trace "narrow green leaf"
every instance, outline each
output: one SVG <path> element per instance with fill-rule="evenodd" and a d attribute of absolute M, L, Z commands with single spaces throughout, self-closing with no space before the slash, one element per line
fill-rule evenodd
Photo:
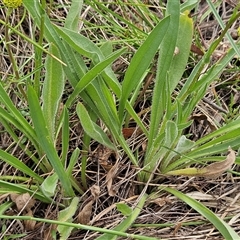
<path fill-rule="evenodd" d="M 204 143 L 205 146 L 209 146 L 207 144 L 210 140 L 214 140 L 217 136 L 217 138 L 222 135 L 224 136 L 227 133 L 231 133 L 229 132 L 237 133 L 238 131 L 238 135 L 239 137 L 240 123 L 240 119 L 236 119 L 238 120 L 232 121 L 224 126 L 223 126 L 220 128 L 207 135 L 202 138 L 199 139 L 196 143 L 196 144 L 201 145 Z"/>
<path fill-rule="evenodd" d="M 67 170 L 66 171 L 69 176 L 72 174 L 73 169 L 79 158 L 80 151 L 79 148 L 75 148 L 77 149 L 73 149 L 75 150 L 73 151 L 69 161 L 69 163 L 67 167 Z"/>
<path fill-rule="evenodd" d="M 79 118 L 83 128 L 86 133 L 95 140 L 111 149 L 115 150 L 115 146 L 113 144 L 109 139 L 106 134 L 96 123 L 92 122 L 92 121 L 87 111 L 83 105 L 84 104 L 79 103 L 76 108 L 77 114 Z"/>
<path fill-rule="evenodd" d="M 2 125 L 4 128 L 15 142 L 18 143 L 19 147 L 36 163 L 43 172 L 45 172 L 47 168 L 48 167 L 44 165 L 44 160 L 43 162 L 39 164 L 39 159 L 31 152 L 32 148 L 31 150 L 26 147 L 25 142 L 26 139 L 24 137 L 23 139 L 19 139 L 19 137 L 15 130 L 16 129 L 23 133 L 26 133 L 26 138 L 29 136 L 26 132 L 23 126 L 9 113 L 4 109 L 0 107 L 0 121 Z M 39 151 L 39 146 L 36 140 L 36 134 L 32 142 L 35 147 L 36 150 Z M 31 142 L 31 136 L 29 139 L 30 139 Z"/>
<path fill-rule="evenodd" d="M 66 74 L 68 79 L 73 87 L 76 85 L 79 79 L 83 74 L 84 76 L 84 69 L 86 69 L 85 63 L 80 55 L 75 53 L 73 49 L 68 45 L 63 42 L 60 38 L 59 34 L 56 31 L 53 25 L 48 17 L 48 14 L 44 14 L 44 25 L 45 23 L 44 30 L 44 36 L 49 43 L 54 43 L 59 49 L 61 53 L 62 59 L 67 65 L 64 69 L 65 74 Z M 30 14 L 34 20 L 35 24 L 40 28 L 41 24 L 41 17 L 42 11 L 44 11 L 41 6 L 39 1 L 33 1 L 23 0 L 24 7 L 25 7 Z"/>
<path fill-rule="evenodd" d="M 180 10 L 180 1 L 167 1 L 167 11 L 170 18 L 170 22 L 168 26 L 168 30 L 164 36 L 164 38 L 160 46 L 159 58 L 158 61 L 156 81 L 155 83 L 152 100 L 152 104 L 150 122 L 149 134 L 147 152 L 146 157 L 150 154 L 154 139 L 156 138 L 159 133 L 159 125 L 164 114 L 166 106 L 167 101 L 164 97 L 164 92 L 166 92 L 168 86 L 167 81 L 169 81 L 168 75 L 171 64 L 173 58 L 177 40 L 179 26 Z M 171 97 L 167 94 L 166 96 Z"/>
<path fill-rule="evenodd" d="M 60 211 L 59 214 L 58 221 L 65 222 L 71 222 L 73 221 L 73 217 L 76 212 L 78 207 L 79 199 L 78 197 L 74 197 L 72 200 L 70 206 Z M 60 234 L 60 240 L 67 240 L 70 235 L 73 228 L 68 226 L 58 225 L 57 229 Z"/>
<path fill-rule="evenodd" d="M 58 156 L 54 145 L 52 141 L 44 118 L 43 113 L 39 104 L 39 101 L 35 91 L 34 90 L 31 86 L 29 86 L 28 91 L 28 98 L 29 102 L 30 112 L 35 129 L 39 143 L 46 154 L 50 162 L 58 176 L 60 180 L 66 195 L 71 196 L 75 195 L 74 194 L 70 180 L 65 171 L 61 162 L 61 161 Z"/>
<path fill-rule="evenodd" d="M 189 17 L 188 16 L 188 12 L 186 12 L 180 15 L 179 23 L 179 26 L 177 40 L 176 44 L 175 51 L 169 70 L 169 75 L 168 79 L 170 88 L 170 94 L 174 90 L 181 79 L 183 73 L 186 67 L 190 51 L 191 43 L 192 43 L 193 29 L 193 20 Z"/>
<path fill-rule="evenodd" d="M 65 18 L 65 23 L 64 27 L 74 31 L 78 31 L 81 9 L 82 11 L 83 0 L 72 0 L 71 6 L 67 15 L 66 20 Z"/>
<path fill-rule="evenodd" d="M 119 231 L 124 232 L 133 224 L 135 220 L 138 216 L 144 205 L 148 195 L 146 194 L 144 194 L 141 198 L 138 204 L 135 208 L 130 215 L 117 226 L 113 229 L 116 231 Z M 118 236 L 117 235 L 113 235 L 108 233 L 106 233 L 96 239 L 97 240 L 113 240 L 117 239 Z"/>
<path fill-rule="evenodd" d="M 69 147 L 69 134 L 70 130 L 69 121 L 69 117 L 68 112 L 66 107 L 65 105 L 63 111 L 62 134 L 62 153 L 61 155 L 62 161 L 65 167 L 66 167 L 67 156 Z"/>
<path fill-rule="evenodd" d="M 174 195 L 190 206 L 198 212 L 207 219 L 215 226 L 225 239 L 240 239 L 240 236 L 235 232 L 233 228 L 232 228 L 225 222 L 201 203 L 178 191 L 174 189 L 170 188 L 166 187 L 168 188 L 164 188 L 164 190 Z"/>
<path fill-rule="evenodd" d="M 92 59 L 94 66 L 107 58 L 105 56 L 97 45 L 84 36 L 75 32 L 69 30 L 64 28 L 56 27 L 55 25 L 55 28 L 54 28 L 69 46 L 80 54 Z M 107 67 L 102 74 L 102 75 L 106 82 L 112 89 L 117 96 L 120 97 L 121 91 L 121 87 L 115 75 L 110 67 Z M 67 62 L 71 64 L 73 56 L 71 53 Z M 65 54 L 64 51 L 63 54 Z"/>
<path fill-rule="evenodd" d="M 143 80 L 142 78 L 144 74 L 147 70 L 160 44 L 164 37 L 168 27 L 169 23 L 169 18 L 166 18 L 160 21 L 160 22 L 153 30 L 149 35 L 145 41 L 134 55 L 127 70 L 123 81 L 122 88 L 122 94 L 120 102 L 119 111 L 119 115 L 122 119 L 126 103 L 126 102 L 134 88 L 140 83 L 138 82 Z"/>
<path fill-rule="evenodd" d="M 28 167 L 17 158 L 2 150 L 0 150 L 0 159 L 5 162 L 9 164 L 17 169 L 22 172 L 35 179 L 40 183 L 44 180 L 37 174 Z"/>
<path fill-rule="evenodd" d="M 117 58 L 121 56 L 121 54 L 126 50 L 124 49 L 120 49 L 109 56 L 104 60 L 99 63 L 90 70 L 83 76 L 75 87 L 74 91 L 73 92 L 70 96 L 67 101 L 66 106 L 70 106 L 75 98 L 88 86 L 91 82 L 92 81 L 109 65 L 114 62 Z"/>
<path fill-rule="evenodd" d="M 54 59 L 48 55 L 46 59 L 45 69 L 46 67 L 46 73 L 43 85 L 43 93 L 42 91 L 43 99 L 43 112 L 44 116 L 52 141 L 54 141 L 55 137 L 55 133 L 56 117 L 64 87 L 65 82 L 64 79 L 64 75 L 61 63 Z M 52 44 L 50 46 L 49 52 L 51 52 L 55 56 L 60 58 L 60 54 L 56 46 Z"/>
<path fill-rule="evenodd" d="M 0 214 L 4 214 L 6 211 L 10 209 L 10 208 L 13 204 L 13 202 L 5 202 L 1 204 L 0 207 Z"/>
<path fill-rule="evenodd" d="M 3 109 L 1 107 L 1 113 L 0 111 L 1 117 L 2 117 L 9 121 L 9 120 L 27 136 L 36 147 L 37 149 L 36 137 L 35 133 L 32 127 L 26 120 L 22 115 L 21 113 L 14 105 L 8 94 L 6 92 L 3 87 L 2 82 L 0 82 L 0 102 L 5 105 L 5 106 L 9 112 L 9 114 Z"/>
<path fill-rule="evenodd" d="M 124 216 L 128 216 L 131 215 L 132 211 L 133 211 L 132 208 L 130 208 L 127 204 L 123 203 L 117 203 L 116 206 L 118 211 L 122 213 Z"/>
<path fill-rule="evenodd" d="M 58 179 L 58 177 L 56 173 L 53 174 L 47 177 L 44 181 L 41 186 L 41 189 L 43 193 L 46 197 L 51 198 L 53 196 L 54 196 L 57 185 Z"/>
<path fill-rule="evenodd" d="M 185 1 L 185 2 L 181 4 L 180 8 L 182 13 L 186 11 L 186 10 L 190 11 L 196 6 L 199 1 L 197 0 L 189 0 Z"/>
<path fill-rule="evenodd" d="M 0 189 L 3 188 L 7 189 L 7 193 L 15 192 L 22 193 L 28 193 L 34 197 L 34 198 L 38 199 L 43 202 L 47 203 L 51 203 L 52 201 L 52 199 L 50 199 L 43 195 L 41 192 L 37 191 L 37 192 L 30 189 L 29 190 L 29 186 L 25 187 L 21 185 L 15 183 L 11 183 L 0 180 Z"/>
<path fill-rule="evenodd" d="M 174 148 L 176 143 L 176 139 L 178 135 L 178 129 L 176 123 L 172 121 L 167 121 L 165 128 L 164 126 L 165 132 L 165 133 L 158 136 L 154 142 L 152 149 L 151 155 L 147 156 L 147 158 L 145 158 L 144 165 L 148 173 L 143 174 L 146 182 L 149 178 L 150 174 L 154 169 L 157 166 L 161 163 L 161 171 L 165 171 L 166 166 L 168 165 L 169 160 L 167 157 L 169 153 L 170 155 L 172 149 Z"/>
<path fill-rule="evenodd" d="M 89 85 L 86 91 L 91 100 L 94 105 L 95 109 L 90 105 L 90 107 L 87 101 L 86 106 L 89 108 L 101 119 L 111 132 L 115 132 L 116 134 L 120 134 L 121 130 L 120 122 L 118 116 L 116 107 L 116 103 L 110 90 L 101 79 L 96 79 L 99 81 L 95 81 L 94 84 Z"/>
<path fill-rule="evenodd" d="M 90 40 L 86 37 L 78 33 L 68 29 L 61 27 L 59 27 L 55 26 L 55 29 L 60 36 L 74 49 L 79 53 L 93 60 L 95 64 L 96 63 L 97 63 L 104 59 L 104 56 L 99 49 L 96 44 L 95 44 Z"/>
<path fill-rule="evenodd" d="M 18 216 L 0 215 L 0 219 L 9 219 L 16 220 L 16 219 L 23 220 L 28 220 L 40 222 L 48 223 L 52 225 L 61 225 L 71 227 L 78 229 L 82 229 L 84 230 L 97 232 L 104 233 L 108 233 L 112 235 L 121 236 L 127 238 L 125 239 L 129 238 L 129 235 L 132 239 L 147 240 L 159 240 L 159 238 L 149 237 L 140 235 L 132 234 L 125 233 L 120 231 L 110 230 L 98 227 L 91 226 L 87 225 L 79 224 L 72 223 L 59 221 L 47 219 L 45 218 L 37 218 L 29 216 Z"/>
<path fill-rule="evenodd" d="M 223 21 L 219 15 L 212 2 L 208 0 L 207 1 L 207 2 L 211 9 L 219 24 L 224 31 L 225 27 L 225 26 Z M 226 36 L 232 47 L 238 56 L 239 58 L 240 56 L 240 51 L 233 39 L 229 32 L 226 32 Z M 237 15 L 235 15 L 236 19 L 235 19 L 236 21 L 239 17 L 239 11 L 238 14 L 238 18 Z M 236 14 L 236 12 L 235 10 L 234 14 Z"/>

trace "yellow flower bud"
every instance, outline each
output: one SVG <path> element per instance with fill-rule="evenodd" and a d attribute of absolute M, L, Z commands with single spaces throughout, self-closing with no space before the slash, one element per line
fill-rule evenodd
<path fill-rule="evenodd" d="M 3 0 L 3 3 L 8 7 L 14 8 L 18 8 L 22 3 L 22 0 Z"/>

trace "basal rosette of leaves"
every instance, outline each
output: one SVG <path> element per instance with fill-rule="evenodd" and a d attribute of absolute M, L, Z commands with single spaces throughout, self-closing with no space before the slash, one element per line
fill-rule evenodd
<path fill-rule="evenodd" d="M 3 0 L 4 5 L 8 7 L 14 8 L 18 8 L 20 5 L 21 7 L 22 1 L 23 0 Z"/>

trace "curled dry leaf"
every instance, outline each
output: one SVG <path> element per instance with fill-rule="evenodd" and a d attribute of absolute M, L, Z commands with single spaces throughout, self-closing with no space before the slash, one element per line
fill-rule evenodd
<path fill-rule="evenodd" d="M 108 148 L 103 146 L 103 147 L 98 148 L 97 155 L 98 160 L 100 165 L 108 172 L 112 167 L 112 164 L 109 160 L 110 157 L 113 152 L 113 151 Z"/>
<path fill-rule="evenodd" d="M 222 173 L 230 169 L 233 164 L 234 163 L 236 158 L 235 153 L 229 146 L 228 153 L 228 154 L 225 160 L 220 162 L 216 162 L 211 164 L 201 170 L 205 170 L 206 172 L 202 174 L 203 177 L 212 178 L 216 178 L 222 175 Z"/>
<path fill-rule="evenodd" d="M 15 203 L 16 202 L 16 198 L 20 195 L 16 193 L 12 193 L 11 192 L 10 197 L 13 203 L 14 202 Z"/>
<path fill-rule="evenodd" d="M 24 222 L 25 230 L 30 231 L 34 230 L 36 223 L 36 221 L 32 220 L 24 220 Z M 24 216 L 29 216 L 33 217 L 33 214 L 31 210 L 29 210 L 27 214 Z"/>
<path fill-rule="evenodd" d="M 165 197 L 160 197 L 162 198 L 157 198 L 151 201 L 152 202 L 153 202 L 161 207 L 167 204 L 172 203 L 172 202 L 169 198 Z"/>
<path fill-rule="evenodd" d="M 31 197 L 29 193 L 26 193 L 22 194 L 10 194 L 10 197 L 12 201 L 16 204 L 17 209 L 19 212 L 23 210 L 29 211 L 34 205 L 35 204 L 35 200 Z"/>
<path fill-rule="evenodd" d="M 85 205 L 87 206 L 83 206 L 85 207 L 79 212 L 77 219 L 78 219 L 78 223 L 86 225 L 90 222 L 91 217 L 92 213 L 92 206 L 94 201 L 92 199 L 90 202 Z"/>
<path fill-rule="evenodd" d="M 100 194 L 100 187 L 96 185 L 94 185 L 90 188 L 91 192 L 91 193 L 95 201 L 99 196 Z"/>
<path fill-rule="evenodd" d="M 109 195 L 111 196 L 115 196 L 116 194 L 116 192 L 113 187 L 113 180 L 116 174 L 118 169 L 118 165 L 119 165 L 117 161 L 115 164 L 110 170 L 107 174 L 106 178 L 106 182 Z"/>
<path fill-rule="evenodd" d="M 225 160 L 220 162 L 216 162 L 211 164 L 206 167 L 202 168 L 192 168 L 180 169 L 167 172 L 166 175 L 173 175 L 178 176 L 176 175 L 193 176 L 200 177 L 211 178 L 213 179 L 218 177 L 222 175 L 222 173 L 230 169 L 233 164 L 235 161 L 236 155 L 235 157 L 235 153 L 229 146 L 228 153 L 228 154 Z"/>

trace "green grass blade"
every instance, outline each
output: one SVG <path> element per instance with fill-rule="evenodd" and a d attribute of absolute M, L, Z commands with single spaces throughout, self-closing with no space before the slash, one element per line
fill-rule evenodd
<path fill-rule="evenodd" d="M 47 169 L 43 162 L 39 164 L 39 158 L 38 158 L 31 152 L 29 148 L 27 148 L 25 144 L 27 142 L 23 142 L 15 132 L 15 128 L 12 127 L 15 126 L 20 132 L 24 133 L 24 130 L 22 130 L 22 126 L 16 121 L 14 117 L 13 117 L 9 114 L 3 109 L 0 108 L 0 121 L 2 125 L 6 131 L 11 137 L 18 145 L 31 159 L 35 164 L 38 164 L 39 169 L 46 173 Z M 39 145 L 37 145 L 35 149 L 38 151 L 39 149 Z M 36 136 L 34 140 L 36 143 Z M 4 119 L 3 117 L 4 115 Z"/>
<path fill-rule="evenodd" d="M 92 7 L 94 9 L 104 18 L 111 23 L 111 31 L 115 32 L 116 33 L 124 39 L 126 38 L 126 30 L 121 27 L 118 23 L 118 21 L 124 23 L 127 27 L 125 28 L 130 29 L 132 30 L 130 30 L 133 35 L 132 38 L 134 38 L 135 36 L 134 43 L 137 41 L 135 39 L 139 40 L 140 39 L 147 34 L 137 26 L 127 19 L 125 18 L 120 14 L 116 13 L 116 11 L 110 9 L 107 5 L 103 4 L 97 0 L 86 0 L 86 3 Z M 105 12 L 108 12 L 108 14 L 105 14 Z M 126 5 L 126 3 L 122 3 L 125 5 Z M 100 27 L 98 26 L 97 26 L 98 28 Z M 129 33 L 128 30 L 127 33 Z"/>
<path fill-rule="evenodd" d="M 50 162 L 58 176 L 61 182 L 66 195 L 69 196 L 74 196 L 74 194 L 70 180 L 66 173 L 64 169 L 61 161 L 57 154 L 56 150 L 52 141 L 51 140 L 50 134 L 47 128 L 43 114 L 39 104 L 39 101 L 36 94 L 34 90 L 30 85 L 28 88 L 28 98 L 29 102 L 30 112 L 36 133 L 39 143 L 46 154 Z"/>
<path fill-rule="evenodd" d="M 141 119 L 138 115 L 134 110 L 131 104 L 127 101 L 126 105 L 126 109 L 131 117 L 133 118 L 136 123 L 140 128 L 147 137 L 148 135 L 148 131 L 143 123 Z"/>
<path fill-rule="evenodd" d="M 38 199 L 43 202 L 47 203 L 51 203 L 52 201 L 52 199 L 48 199 L 48 198 L 38 191 L 37 192 L 29 189 L 29 186 L 24 187 L 24 186 L 16 184 L 17 183 L 11 183 L 0 180 L 0 191 L 2 188 L 6 189 L 6 192 L 9 193 L 15 192 L 20 193 L 28 193 L 34 197 L 34 198 Z"/>
<path fill-rule="evenodd" d="M 114 228 L 114 231 L 119 231 L 124 232 L 133 224 L 135 220 L 138 216 L 144 205 L 148 195 L 146 194 L 142 196 L 138 204 L 129 216 L 124 220 L 119 225 Z M 97 238 L 97 240 L 113 240 L 117 239 L 118 236 L 110 234 L 105 234 Z"/>
<path fill-rule="evenodd" d="M 74 216 L 76 212 L 78 207 L 79 199 L 78 197 L 74 197 L 71 202 L 69 206 L 68 207 L 64 209 L 59 212 L 58 221 L 67 222 L 72 222 L 73 220 L 73 216 Z M 73 228 L 68 226 L 59 225 L 57 228 L 58 232 L 59 232 L 61 237 L 59 238 L 62 240 L 67 240 L 69 237 Z"/>
<path fill-rule="evenodd" d="M 72 86 L 75 86 L 79 80 L 80 77 L 84 75 L 84 65 L 85 65 L 80 55 L 75 53 L 72 48 L 71 48 L 61 40 L 59 35 L 56 31 L 54 26 L 50 21 L 46 13 L 44 16 L 44 25 L 45 23 L 44 32 L 44 36 L 49 43 L 54 43 L 59 49 L 61 53 L 62 59 L 63 61 L 67 63 L 67 64 L 66 68 L 64 65 L 64 71 Z M 40 28 L 41 24 L 41 14 L 43 10 L 39 2 L 37 1 L 32 2 L 27 0 L 23 0 L 23 3 L 25 7 L 34 20 L 35 24 Z"/>
<path fill-rule="evenodd" d="M 58 181 L 58 177 L 56 173 L 53 174 L 47 177 L 41 185 L 41 187 L 40 187 L 43 194 L 48 198 L 50 198 L 54 196 Z"/>
<path fill-rule="evenodd" d="M 48 55 L 46 59 L 45 70 L 46 68 L 46 73 L 43 85 L 42 98 L 43 96 L 43 112 L 44 116 L 51 138 L 54 143 L 55 140 L 55 131 L 57 111 L 58 111 L 60 102 L 63 92 L 65 83 L 64 74 L 61 63 L 60 63 Z M 60 53 L 55 45 L 51 44 L 50 47 L 49 52 L 58 57 L 60 57 Z"/>
<path fill-rule="evenodd" d="M 56 31 L 65 41 L 67 43 L 74 49 L 79 53 L 93 60 L 95 64 L 96 63 L 97 63 L 104 59 L 104 56 L 96 44 L 95 44 L 86 37 L 80 34 L 65 28 L 55 26 L 55 29 Z"/>
<path fill-rule="evenodd" d="M 207 0 L 207 2 L 211 9 L 219 24 L 223 30 L 225 29 L 225 25 L 224 25 L 223 21 L 216 10 L 212 2 L 213 1 Z M 228 31 L 226 34 L 226 35 L 232 47 L 235 51 L 238 56 L 239 58 L 240 56 L 240 51 L 236 44 L 229 33 Z M 236 17 L 236 12 L 237 11 L 235 11 L 232 16 L 237 18 L 235 19 L 236 21 L 239 17 L 239 13 L 238 12 L 238 17 Z"/>
<path fill-rule="evenodd" d="M 176 87 L 180 80 L 185 69 L 187 65 L 190 49 L 192 43 L 193 31 L 193 21 L 192 19 L 188 17 L 188 12 L 186 12 L 180 15 L 179 26 L 178 34 L 177 39 L 175 51 L 175 53 L 173 57 L 169 71 L 169 77 L 168 77 L 170 93 L 174 92 L 173 91 Z"/>
<path fill-rule="evenodd" d="M 239 134 L 240 126 L 240 119 L 238 119 L 236 120 L 231 122 L 209 134 L 199 139 L 195 144 L 208 146 L 208 142 L 211 140 L 215 139 L 217 136 L 217 138 L 222 135 L 224 136 L 227 133 L 231 132 Z M 234 135 L 235 137 L 240 135 Z"/>
<path fill-rule="evenodd" d="M 149 136 L 148 140 L 147 155 L 148 155 L 151 147 L 152 147 L 154 139 L 155 139 L 159 132 L 159 126 L 162 117 L 165 111 L 166 103 L 169 101 L 162 96 L 166 90 L 168 78 L 168 73 L 174 54 L 174 52 L 176 45 L 179 26 L 180 9 L 180 5 L 179 1 L 169 1 L 167 7 L 168 14 L 170 15 L 170 22 L 168 26 L 168 30 L 165 36 L 163 41 L 160 46 L 159 58 L 158 61 L 156 81 L 153 93 L 151 113 L 150 122 Z M 167 93 L 166 97 L 171 98 Z"/>
<path fill-rule="evenodd" d="M 112 132 L 116 131 L 119 135 L 120 129 L 120 125 L 117 113 L 115 101 L 114 100 L 111 93 L 105 84 L 101 80 L 103 79 L 98 79 L 98 81 L 95 81 L 94 84 L 89 85 L 86 91 L 92 102 L 95 108 L 95 109 L 91 107 L 91 108 L 95 113 L 96 115 L 102 119 L 104 123 Z M 89 107 L 88 102 L 86 102 L 88 108 Z"/>
<path fill-rule="evenodd" d="M 69 97 L 66 103 L 66 105 L 67 107 L 71 105 L 74 100 L 91 82 L 92 81 L 108 66 L 112 63 L 119 57 L 120 57 L 125 50 L 126 49 L 122 49 L 115 52 L 109 56 L 107 58 L 96 65 L 83 76 L 75 87 L 74 91 L 73 92 Z"/>
<path fill-rule="evenodd" d="M 76 165 L 77 162 L 79 158 L 80 152 L 79 148 L 78 148 L 74 149 L 74 150 L 71 155 L 68 166 L 67 165 L 67 169 L 66 171 L 68 175 L 71 175 L 75 165 Z"/>
<path fill-rule="evenodd" d="M 182 13 L 186 11 L 186 10 L 190 11 L 197 5 L 198 1 L 199 0 L 189 0 L 185 1 L 185 2 L 181 4 L 180 8 Z"/>
<path fill-rule="evenodd" d="M 65 105 L 63 110 L 62 117 L 62 130 L 61 128 L 62 134 L 61 138 L 62 140 L 62 150 L 61 157 L 63 164 L 65 167 L 66 169 L 66 164 L 67 158 L 69 147 L 69 136 L 70 131 L 69 120 L 69 115 L 66 107 Z"/>
<path fill-rule="evenodd" d="M 15 219 L 24 220 L 30 220 L 34 221 L 47 223 L 52 224 L 65 226 L 72 227 L 78 229 L 82 229 L 87 231 L 91 231 L 103 233 L 107 233 L 118 236 L 122 236 L 126 238 L 126 239 L 130 237 L 131 239 L 148 240 L 159 240 L 159 238 L 158 238 L 143 236 L 135 234 L 129 234 L 124 232 L 112 230 L 110 230 L 103 228 L 86 225 L 81 224 L 77 224 L 66 222 L 59 221 L 47 219 L 45 218 L 38 218 L 27 216 L 14 216 L 4 215 L 0 215 L 0 219 L 8 219 L 17 220 Z"/>
<path fill-rule="evenodd" d="M 116 150 L 115 147 L 106 134 L 97 124 L 92 121 L 87 111 L 83 105 L 84 104 L 79 103 L 77 106 L 76 110 L 81 123 L 83 128 L 85 132 L 95 140 L 113 150 Z"/>
<path fill-rule="evenodd" d="M 224 56 L 223 58 L 218 61 L 218 62 L 208 69 L 204 75 L 201 75 L 201 72 L 205 65 L 205 57 L 201 60 L 199 62 L 195 67 L 185 83 L 178 96 L 177 95 L 177 100 L 175 105 L 176 107 L 177 102 L 179 102 L 183 104 L 183 112 L 182 121 L 187 120 L 198 102 L 204 95 L 206 91 L 207 86 L 208 86 L 221 74 L 222 74 L 224 68 L 228 65 L 231 60 L 235 55 L 235 51 L 231 48 Z M 184 107 L 184 105 L 185 100 L 186 101 L 186 105 Z M 212 55 L 212 52 L 207 53 Z M 199 79 L 200 75 L 202 77 Z"/>
<path fill-rule="evenodd" d="M 35 133 L 33 129 L 30 125 L 22 115 L 20 111 L 15 107 L 12 101 L 6 92 L 3 87 L 2 82 L 0 82 L 0 102 L 5 105 L 5 106 L 9 112 L 9 114 L 4 110 L 2 108 L 1 112 L 1 116 L 7 120 L 8 121 L 9 120 L 18 128 L 28 137 L 33 144 L 37 147 L 36 138 L 36 137 Z"/>
<path fill-rule="evenodd" d="M 66 20 L 65 18 L 65 23 L 64 27 L 71 30 L 76 31 L 78 31 L 80 17 L 81 9 L 82 11 L 83 0 L 72 0 L 71 6 L 67 15 Z"/>
<path fill-rule="evenodd" d="M 0 214 L 4 214 L 6 211 L 10 209 L 11 206 L 12 208 L 13 203 L 11 202 L 3 202 L 5 203 L 1 203 L 0 208 Z"/>
<path fill-rule="evenodd" d="M 89 58 L 92 59 L 94 65 L 98 64 L 106 58 L 104 54 L 102 52 L 99 47 L 87 38 L 82 35 L 64 28 L 56 27 L 54 28 L 69 46 L 80 54 Z M 104 78 L 106 82 L 112 89 L 116 95 L 120 97 L 121 92 L 121 88 L 119 83 L 116 77 L 110 67 L 107 67 L 104 71 L 102 75 Z M 71 59 L 73 55 L 72 53 L 70 56 L 70 60 L 67 61 L 67 63 L 71 63 Z"/>
<path fill-rule="evenodd" d="M 116 203 L 117 210 L 123 214 L 125 216 L 129 216 L 131 215 L 133 211 L 132 208 L 127 205 L 128 204 L 123 203 L 119 202 L 121 203 Z"/>
<path fill-rule="evenodd" d="M 40 183 L 43 181 L 43 178 L 42 178 L 28 167 L 17 158 L 6 152 L 2 150 L 0 150 L 0 159 L 5 162 L 9 164 L 17 169 L 22 172 L 35 179 Z"/>
<path fill-rule="evenodd" d="M 190 206 L 198 212 L 204 217 L 207 219 L 215 226 L 225 239 L 240 239 L 240 236 L 235 232 L 233 228 L 232 228 L 225 222 L 201 203 L 178 191 L 174 189 L 170 188 L 164 188 L 164 190 L 174 195 Z"/>
<path fill-rule="evenodd" d="M 119 107 L 119 114 L 120 118 L 123 118 L 123 113 L 125 109 L 126 102 L 129 97 L 131 93 L 136 87 L 139 83 L 139 81 L 142 81 L 143 76 L 150 64 L 159 47 L 159 46 L 163 39 L 167 30 L 169 23 L 169 18 L 165 18 L 157 25 L 134 55 L 128 68 L 125 75 L 122 86 L 122 94 Z"/>

